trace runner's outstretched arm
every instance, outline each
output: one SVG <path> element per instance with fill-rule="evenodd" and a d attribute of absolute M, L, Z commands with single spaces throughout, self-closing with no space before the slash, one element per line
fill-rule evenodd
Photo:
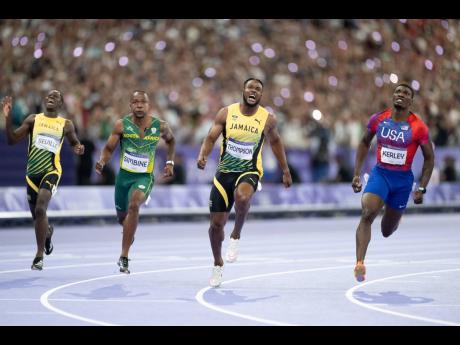
<path fill-rule="evenodd" d="M 104 166 L 110 159 L 120 140 L 121 136 L 123 132 L 123 124 L 121 118 L 115 122 L 114 128 L 103 149 L 100 156 L 95 168 L 97 173 L 101 174 Z"/>

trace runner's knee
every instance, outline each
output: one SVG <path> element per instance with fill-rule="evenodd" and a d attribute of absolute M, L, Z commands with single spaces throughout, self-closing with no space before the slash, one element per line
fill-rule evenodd
<path fill-rule="evenodd" d="M 251 198 L 249 195 L 241 192 L 236 192 L 235 199 L 235 207 L 243 207 L 243 208 L 247 207 Z"/>
<path fill-rule="evenodd" d="M 46 217 L 46 207 L 44 205 L 38 204 L 37 205 L 35 208 L 35 218 L 38 219 Z"/>
<path fill-rule="evenodd" d="M 376 211 L 367 207 L 363 207 L 361 217 L 362 220 L 366 222 L 371 223 L 373 222 L 378 213 L 378 211 Z"/>
<path fill-rule="evenodd" d="M 210 226 L 210 230 L 214 231 L 218 231 L 223 230 L 224 227 L 226 222 L 225 221 L 224 219 L 212 219 L 211 222 Z"/>
<path fill-rule="evenodd" d="M 381 230 L 383 237 L 387 238 L 388 237 L 397 230 L 397 229 L 399 225 L 399 221 L 394 224 L 390 224 L 387 222 L 382 221 L 381 228 Z"/>
<path fill-rule="evenodd" d="M 392 229 L 386 229 L 382 228 L 381 230 L 383 237 L 387 238 L 397 229 L 390 230 Z"/>
<path fill-rule="evenodd" d="M 140 204 L 138 202 L 132 201 L 130 203 L 129 201 L 128 209 L 128 213 L 138 213 L 139 211 Z"/>

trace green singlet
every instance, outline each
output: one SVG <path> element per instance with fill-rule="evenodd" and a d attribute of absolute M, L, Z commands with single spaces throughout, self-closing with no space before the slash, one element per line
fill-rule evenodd
<path fill-rule="evenodd" d="M 121 152 L 120 153 L 120 170 L 116 178 L 115 191 L 115 204 L 117 211 L 127 212 L 130 197 L 134 190 L 138 189 L 142 191 L 147 199 L 152 189 L 154 181 L 154 163 L 156 148 L 160 138 L 160 120 L 152 116 L 152 122 L 150 127 L 145 128 L 143 138 L 139 137 L 140 129 L 131 119 L 131 115 L 126 115 L 123 119 L 123 132 L 120 141 Z"/>

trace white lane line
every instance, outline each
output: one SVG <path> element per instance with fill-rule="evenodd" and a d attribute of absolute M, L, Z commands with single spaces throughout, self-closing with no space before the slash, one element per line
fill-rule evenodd
<path fill-rule="evenodd" d="M 11 314 L 28 315 L 34 315 L 38 314 L 43 315 L 41 314 L 46 314 L 50 315 L 54 313 L 49 312 L 31 311 L 26 311 L 20 312 L 22 311 L 12 311 L 10 312 L 4 312 L 4 314 Z"/>
<path fill-rule="evenodd" d="M 71 318 L 86 322 L 92 323 L 98 325 L 116 325 L 101 321 L 88 318 L 82 317 L 78 315 L 67 312 L 51 305 L 49 296 L 50 296 L 55 292 L 62 289 L 75 285 L 99 280 L 113 278 L 118 278 L 122 277 L 126 278 L 126 275 L 117 273 L 118 274 L 99 277 L 94 278 L 61 285 L 47 291 L 41 295 L 40 300 L 41 304 L 45 307 L 61 315 Z M 189 270 L 204 269 L 204 268 L 209 269 L 210 268 L 209 264 L 204 266 L 197 266 L 174 268 L 140 272 L 130 273 L 131 276 L 144 274 L 168 272 Z M 246 263 L 240 264 L 238 265 L 243 266 L 259 265 L 259 262 Z M 64 268 L 61 266 L 57 266 L 53 269 Z M 99 265 L 101 264 L 93 264 L 93 266 Z M 345 267 L 350 267 L 349 265 Z"/>
<path fill-rule="evenodd" d="M 68 265 L 50 266 L 44 266 L 44 270 L 54 270 L 58 269 L 77 268 L 87 267 L 106 266 L 112 266 L 116 267 L 116 260 L 114 261 L 99 263 L 77 264 Z M 4 271 L 0 271 L 0 274 L 12 273 L 23 272 L 29 272 L 33 271 L 29 268 L 25 269 L 21 269 Z M 156 261 L 158 260 L 136 260 L 136 264 L 141 263 L 151 263 Z M 35 271 L 38 273 L 41 271 Z M 206 259 L 209 260 L 209 258 Z"/>
<path fill-rule="evenodd" d="M 1 298 L 0 301 L 12 301 L 23 302 L 29 302 L 31 301 L 36 302 L 40 301 L 36 298 Z"/>
<path fill-rule="evenodd" d="M 47 291 L 41 295 L 40 300 L 41 303 L 44 307 L 64 316 L 86 322 L 98 325 L 116 325 L 101 321 L 83 317 L 75 314 L 70 313 L 58 308 L 51 305 L 49 297 L 54 293 L 59 290 L 72 286 L 89 282 L 106 279 L 113 278 L 127 278 L 127 276 L 123 274 L 117 273 L 119 274 L 103 276 L 79 281 L 61 285 Z M 154 273 L 158 273 L 178 271 L 195 270 L 204 268 L 209 269 L 210 268 L 209 264 L 204 266 L 195 266 L 166 269 L 139 272 L 131 273 L 130 276 L 147 274 Z M 259 262 L 253 262 L 249 263 L 238 264 L 240 266 L 244 266 L 259 265 Z M 292 260 L 295 261 L 308 261 L 308 258 L 303 260 Z M 342 267 L 346 267 L 350 268 L 350 265 L 339 266 Z M 313 271 L 318 270 L 322 270 L 322 268 L 317 269 L 313 269 Z M 239 279 L 233 281 L 242 280 L 241 279 Z M 268 274 L 273 275 L 274 273 Z"/>
<path fill-rule="evenodd" d="M 392 276 L 380 279 L 369 281 L 355 286 L 346 291 L 345 296 L 349 301 L 362 307 L 384 313 L 398 316 L 417 320 L 445 325 L 454 326 L 460 326 L 460 323 L 453 322 L 431 318 L 427 318 L 410 314 L 402 313 L 389 310 L 374 306 L 360 301 L 354 298 L 353 295 L 354 291 L 359 289 L 365 286 L 389 280 L 400 278 L 407 277 L 430 274 L 437 273 L 442 273 L 449 272 L 460 271 L 460 267 L 455 269 L 451 269 L 432 271 L 421 272 L 401 275 Z"/>
<path fill-rule="evenodd" d="M 235 265 L 242 266 L 253 265 L 260 264 L 260 261 L 262 261 L 266 264 L 273 264 L 296 263 L 309 262 L 326 261 L 330 261 L 335 259 L 327 258 L 318 258 L 296 259 L 287 259 L 276 257 L 252 257 L 248 259 L 252 262 L 238 263 Z M 69 268 L 92 267 L 101 266 L 106 266 L 110 265 L 116 267 L 116 261 L 111 261 L 109 262 L 96 263 L 80 264 L 62 265 L 56 266 L 45 266 L 44 270 L 66 269 Z M 18 269 L 14 270 L 0 271 L 0 274 L 12 273 L 25 272 L 33 272 L 29 267 L 25 269 Z M 209 261 L 211 259 L 209 257 L 197 258 L 188 258 L 184 257 L 184 261 L 198 261 L 205 260 Z M 151 263 L 159 260 L 153 259 L 147 260 L 136 260 L 136 264 L 141 263 Z M 340 260 L 344 260 L 347 259 L 349 263 L 353 261 L 352 257 L 349 258 L 341 257 Z M 174 259 L 173 261 L 179 261 Z M 211 268 L 213 266 L 208 266 Z M 40 271 L 35 271 L 38 273 Z"/>
<path fill-rule="evenodd" d="M 348 256 L 316 258 L 294 259 L 275 257 L 254 256 L 248 255 L 245 259 L 253 261 L 244 263 L 238 262 L 233 265 L 238 266 L 254 265 L 262 261 L 266 264 L 300 263 L 305 262 L 335 261 L 342 262 L 354 262 L 354 256 Z M 450 264 L 459 264 L 457 256 L 456 258 L 446 258 L 423 260 L 410 260 L 412 259 L 402 260 L 375 259 L 367 261 L 375 265 L 383 265 L 396 264 L 400 265 L 413 264 L 433 263 Z M 87 267 L 106 266 L 112 265 L 116 267 L 116 260 L 114 261 L 100 263 L 74 264 L 54 266 L 45 266 L 43 270 L 49 270 L 73 268 Z M 0 269 L 0 274 L 26 272 L 33 272 L 29 267 L 24 269 L 20 269 L 1 271 Z M 183 257 L 184 261 L 194 261 L 209 260 L 209 257 Z M 136 260 L 136 263 L 150 263 L 160 261 L 156 259 L 144 259 Z M 170 261 L 180 261 L 176 258 Z M 169 261 L 167 260 L 159 260 L 162 261 Z"/>
<path fill-rule="evenodd" d="M 69 299 L 61 298 L 53 298 L 48 301 L 59 302 L 113 302 L 144 303 L 186 303 L 189 301 L 170 299 L 142 299 L 144 300 L 136 299 L 75 299 L 67 298 Z M 35 299 L 31 298 L 2 298 L 0 301 L 28 302 L 40 302 L 40 300 L 36 298 Z"/>
<path fill-rule="evenodd" d="M 50 299 L 50 301 L 69 302 L 117 302 L 125 303 L 123 302 L 134 303 L 188 303 L 188 301 L 171 299 L 145 299 L 141 300 L 137 299 L 68 299 L 52 298 L 54 299 Z"/>
<path fill-rule="evenodd" d="M 204 294 L 209 290 L 214 289 L 211 287 L 205 287 L 197 292 L 195 298 L 199 303 L 205 307 L 218 312 L 249 320 L 272 325 L 283 326 L 299 326 L 299 324 L 294 324 L 267 319 L 257 317 L 246 314 L 234 312 L 223 308 L 219 307 L 207 302 L 204 298 Z M 225 285 L 239 281 L 283 275 L 288 274 L 295 274 L 300 273 L 322 271 L 347 268 L 350 268 L 350 265 L 343 265 L 339 266 L 326 267 L 318 268 L 297 270 L 293 270 L 255 275 L 248 276 L 222 282 L 221 285 Z"/>
<path fill-rule="evenodd" d="M 49 302 L 49 296 L 53 293 L 61 289 L 74 285 L 88 282 L 96 280 L 106 279 L 115 277 L 122 277 L 125 275 L 119 274 L 114 275 L 104 276 L 62 285 L 47 291 L 40 297 L 40 302 L 47 308 L 59 314 L 82 321 L 102 325 L 110 325 L 109 323 L 105 323 L 101 321 L 84 318 L 74 314 L 68 313 L 52 306 Z M 207 265 L 205 266 L 197 266 L 177 268 L 140 272 L 132 273 L 131 276 L 136 275 L 144 274 L 176 271 L 209 268 L 211 267 Z M 299 263 L 303 262 L 314 261 L 314 259 L 298 259 L 296 260 L 284 260 L 278 263 L 284 263 L 295 262 Z M 64 266 L 55 266 L 47 269 L 56 269 L 72 267 L 80 267 L 83 265 L 68 265 Z M 253 262 L 249 263 L 239 263 L 238 266 L 242 266 L 259 265 L 259 262 Z M 86 264 L 89 266 L 113 265 L 113 263 L 96 263 L 94 264 Z M 309 271 L 325 270 L 329 268 L 318 268 L 314 269 L 300 270 L 302 272 Z M 227 282 L 232 282 L 240 280 L 249 279 L 251 278 L 240 278 Z M 382 266 L 390 264 L 388 263 L 381 264 L 375 264 L 371 266 Z M 454 258 L 450 259 L 429 260 L 432 261 L 453 260 Z M 267 275 L 288 274 L 286 273 L 271 273 Z M 25 270 L 17 270 L 12 272 L 31 271 L 27 269 Z M 0 271 L 0 273 L 8 273 L 11 271 Z M 341 268 L 352 267 L 349 265 L 345 265 Z M 417 263 L 416 261 L 411 261 L 412 264 Z M 423 260 L 419 262 L 425 262 L 428 260 Z M 277 263 L 275 260 L 271 263 Z M 332 261 L 332 258 L 328 259 Z M 395 264 L 393 261 L 391 264 Z M 292 271 L 294 274 L 296 271 Z M 206 303 L 203 299 L 204 304 Z M 271 262 L 266 262 L 267 264 Z"/>
<path fill-rule="evenodd" d="M 411 307 L 418 307 L 416 308 L 425 307 L 460 307 L 460 304 L 430 304 L 426 305 L 414 305 Z"/>
<path fill-rule="evenodd" d="M 324 258 L 291 259 L 276 257 L 252 257 L 248 256 L 247 259 L 253 261 L 244 263 L 236 263 L 236 265 L 241 266 L 260 264 L 260 260 L 267 264 L 273 264 L 296 263 L 308 262 L 327 261 L 336 260 L 336 259 L 328 257 Z M 45 266 L 43 270 L 49 270 L 73 268 L 87 267 L 106 266 L 111 265 L 116 266 L 116 261 L 109 261 L 109 262 L 80 264 L 75 264 L 52 266 Z M 193 261 L 210 260 L 208 256 L 206 257 L 183 257 L 183 259 L 179 260 L 175 258 L 169 261 Z M 27 272 L 33 272 L 29 267 L 24 269 L 20 269 L 0 271 L 0 274 Z M 160 261 L 167 261 L 169 260 L 160 260 L 154 259 L 136 260 L 136 264 L 149 263 Z M 351 257 L 339 257 L 337 260 L 351 262 L 355 259 Z M 439 259 L 444 261 L 448 259 Z"/>
<path fill-rule="evenodd" d="M 68 287 L 89 282 L 106 279 L 115 278 L 128 278 L 128 276 L 124 274 L 118 273 L 119 274 L 103 276 L 79 281 L 58 286 L 45 292 L 45 293 L 41 295 L 40 300 L 41 304 L 46 308 L 51 310 L 63 316 L 90 323 L 98 325 L 109 326 L 115 326 L 117 325 L 97 320 L 84 317 L 74 314 L 70 313 L 58 308 L 51 305 L 49 297 L 50 296 L 57 291 Z M 154 273 L 160 273 L 176 271 L 193 270 L 207 268 L 209 268 L 209 264 L 205 266 L 197 266 L 174 268 L 140 272 L 131 273 L 130 276 L 147 274 Z"/>
<path fill-rule="evenodd" d="M 234 312 L 211 304 L 204 299 L 204 295 L 208 290 L 213 289 L 210 287 L 205 287 L 197 292 L 195 299 L 202 305 L 207 308 L 211 309 L 215 311 L 234 316 L 250 320 L 273 325 L 289 325 L 293 326 L 296 324 L 290 324 L 282 322 L 271 320 L 254 317 L 250 315 Z M 279 272 L 257 275 L 250 276 L 231 280 L 227 281 L 223 281 L 221 285 L 223 285 L 243 280 L 286 274 L 310 272 L 346 268 L 350 268 L 350 265 L 346 265 L 342 266 L 337 266 L 320 268 L 288 271 Z M 414 261 L 410 262 L 411 264 L 424 263 L 435 261 L 446 261 L 456 259 L 458 258 L 452 258 L 450 259 L 426 260 Z M 368 266 L 382 266 L 398 264 L 408 264 L 404 262 L 386 262 L 384 263 L 377 263 Z M 405 277 L 406 275 L 400 276 L 395 276 L 395 278 L 400 277 Z"/>

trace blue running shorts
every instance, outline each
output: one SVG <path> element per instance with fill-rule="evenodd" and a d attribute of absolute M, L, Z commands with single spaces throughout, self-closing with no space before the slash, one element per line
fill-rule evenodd
<path fill-rule="evenodd" d="M 404 211 L 407 205 L 412 189 L 414 178 L 414 176 L 411 170 L 405 171 L 395 171 L 375 166 L 370 173 L 369 179 L 363 193 L 372 193 L 380 196 L 387 206 L 400 211 Z"/>

